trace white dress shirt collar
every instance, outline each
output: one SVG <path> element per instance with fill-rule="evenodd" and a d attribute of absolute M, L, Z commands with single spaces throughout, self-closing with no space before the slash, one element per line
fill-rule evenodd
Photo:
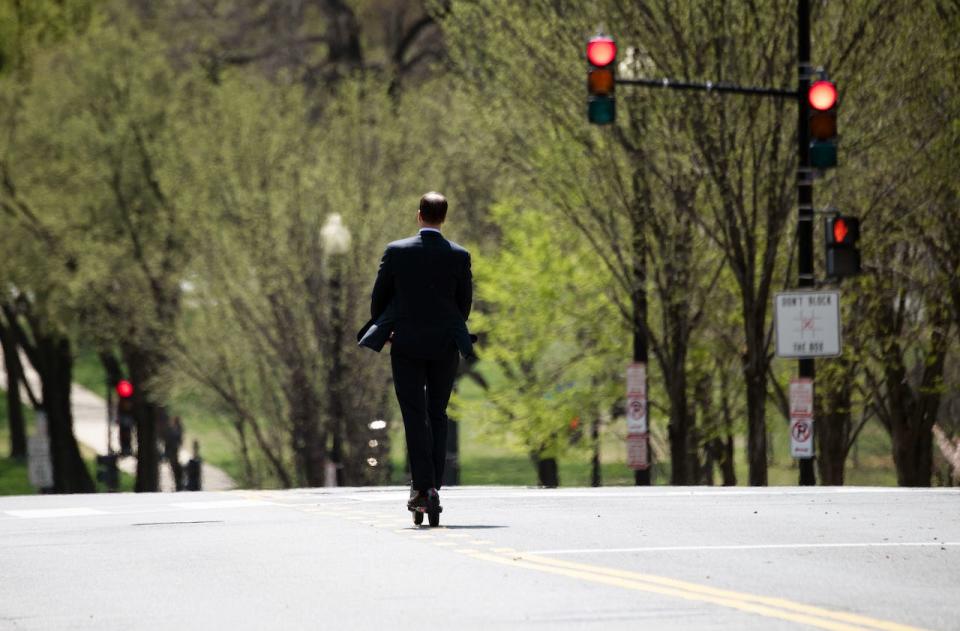
<path fill-rule="evenodd" d="M 421 227 L 419 231 L 421 234 L 425 232 L 434 232 L 438 234 L 441 234 L 440 230 L 436 228 L 428 227 Z"/>

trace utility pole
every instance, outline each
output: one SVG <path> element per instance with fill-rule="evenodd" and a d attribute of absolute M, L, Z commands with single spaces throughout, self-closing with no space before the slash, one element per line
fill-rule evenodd
<path fill-rule="evenodd" d="M 809 0 L 798 0 L 798 158 L 797 184 L 798 192 L 798 218 L 796 231 L 798 247 L 798 288 L 812 288 L 815 284 L 815 275 L 813 255 L 813 224 L 815 214 L 813 204 L 813 171 L 810 164 L 809 105 L 807 97 L 812 69 L 810 64 L 811 50 Z M 815 485 L 816 481 L 813 457 L 799 459 L 799 485 Z M 815 380 L 815 360 L 811 358 L 800 358 L 798 362 L 799 377 Z"/>

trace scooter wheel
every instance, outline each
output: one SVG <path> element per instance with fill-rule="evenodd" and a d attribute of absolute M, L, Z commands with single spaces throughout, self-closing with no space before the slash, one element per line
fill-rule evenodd
<path fill-rule="evenodd" d="M 429 526 L 431 527 L 435 527 L 439 526 L 440 516 L 439 512 L 428 512 Z"/>

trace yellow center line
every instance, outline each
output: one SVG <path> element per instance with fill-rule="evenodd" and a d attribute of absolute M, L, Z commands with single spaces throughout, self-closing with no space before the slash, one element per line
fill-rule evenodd
<path fill-rule="evenodd" d="M 757 603 L 782 609 L 790 610 L 886 631 L 920 631 L 916 627 L 880 620 L 857 614 L 829 610 L 784 599 L 731 591 L 665 577 L 633 572 L 612 568 L 519 553 L 519 558 L 533 563 L 603 574 L 609 576 L 641 581 L 684 590 L 696 593 Z"/>
<path fill-rule="evenodd" d="M 604 567 L 545 558 L 532 555 L 515 554 L 508 556 L 490 554 L 464 548 L 463 553 L 473 558 L 624 588 L 709 603 L 772 618 L 776 618 L 833 631 L 860 631 L 881 629 L 887 631 L 923 631 L 916 628 L 857 615 L 831 611 L 785 600 L 724 590 L 652 575 L 641 574 Z"/>

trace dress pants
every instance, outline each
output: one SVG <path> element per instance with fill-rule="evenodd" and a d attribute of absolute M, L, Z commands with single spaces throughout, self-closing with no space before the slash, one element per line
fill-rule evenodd
<path fill-rule="evenodd" d="M 447 350 L 436 359 L 425 359 L 406 356 L 395 351 L 391 355 L 391 360 L 394 385 L 404 424 L 408 457 L 414 488 L 420 492 L 432 488 L 440 489 L 445 462 L 448 417 L 446 411 L 456 376 L 460 353 L 452 343 Z"/>

